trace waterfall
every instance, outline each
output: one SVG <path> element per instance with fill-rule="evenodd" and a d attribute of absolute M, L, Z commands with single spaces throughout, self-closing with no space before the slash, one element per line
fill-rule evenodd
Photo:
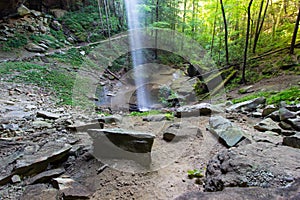
<path fill-rule="evenodd" d="M 147 81 L 145 80 L 144 76 L 146 72 L 145 71 L 142 66 L 139 65 L 144 64 L 144 58 L 142 53 L 139 53 L 138 49 L 140 49 L 142 45 L 142 40 L 139 29 L 141 28 L 141 20 L 145 18 L 141 12 L 139 12 L 139 7 L 138 1 L 140 0 L 125 0 L 126 9 L 127 15 L 127 21 L 129 29 L 130 45 L 134 74 L 136 90 L 137 98 L 137 105 L 139 110 L 142 111 L 149 110 L 151 104 L 150 103 L 149 93 L 146 88 Z"/>

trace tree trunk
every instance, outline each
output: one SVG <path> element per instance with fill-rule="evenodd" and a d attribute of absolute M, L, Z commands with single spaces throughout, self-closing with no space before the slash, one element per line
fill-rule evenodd
<path fill-rule="evenodd" d="M 210 53 L 211 51 L 211 57 L 212 55 L 214 44 L 215 37 L 216 31 L 216 26 L 217 16 L 218 4 L 218 0 L 217 0 L 216 4 L 217 3 L 215 16 L 214 20 L 213 29 L 212 37 L 211 46 Z"/>
<path fill-rule="evenodd" d="M 285 0 L 282 0 L 282 3 L 278 17 L 277 16 L 276 20 L 273 30 L 273 38 L 277 37 L 276 36 L 277 29 L 281 20 L 281 18 L 283 14 L 284 10 Z"/>
<path fill-rule="evenodd" d="M 99 14 L 101 26 L 103 34 L 104 34 L 105 30 L 104 29 L 104 25 L 102 13 L 101 9 L 100 0 L 98 0 L 98 4 Z"/>
<path fill-rule="evenodd" d="M 158 35 L 158 31 L 156 28 L 155 33 L 155 58 L 157 61 L 158 57 L 158 53 L 157 44 Z M 156 19 L 155 19 L 157 23 L 159 20 L 159 0 L 156 0 L 156 12 L 155 10 L 156 15 Z"/>
<path fill-rule="evenodd" d="M 264 0 L 262 0 L 261 3 L 259 12 L 258 16 L 257 21 L 255 32 L 253 46 L 253 53 L 255 53 L 257 43 L 258 39 L 258 32 L 260 25 L 261 16 L 263 8 Z"/>
<path fill-rule="evenodd" d="M 262 29 L 266 15 L 269 4 L 269 0 L 267 0 L 267 4 L 266 4 L 263 16 L 260 24 L 256 24 L 259 25 L 258 30 L 257 28 L 255 36 L 254 40 L 253 53 L 257 52 L 256 51 L 257 43 Z M 263 3 L 263 0 L 262 1 Z"/>
<path fill-rule="evenodd" d="M 222 11 L 223 18 L 224 22 L 225 36 L 225 43 L 226 59 L 226 63 L 227 65 L 229 64 L 229 60 L 228 45 L 228 31 L 226 18 L 225 11 L 224 7 L 223 2 L 224 1 L 220 0 L 220 3 Z"/>
<path fill-rule="evenodd" d="M 184 9 L 183 18 L 182 33 L 186 32 L 185 31 L 185 29 L 186 23 L 185 25 L 186 21 L 186 14 L 187 0 L 184 0 Z"/>
<path fill-rule="evenodd" d="M 297 36 L 298 28 L 299 28 L 300 14 L 300 6 L 298 9 L 298 14 L 295 25 L 294 29 L 294 33 L 293 33 L 291 45 L 290 50 L 290 54 L 294 54 L 294 50 Z"/>
<path fill-rule="evenodd" d="M 251 7 L 253 0 L 250 0 L 248 7 L 248 15 L 247 24 L 246 39 L 244 53 L 244 59 L 242 71 L 242 81 L 245 85 L 246 81 L 245 75 L 247 60 L 247 54 L 248 50 L 249 36 L 250 29 L 251 15 Z"/>

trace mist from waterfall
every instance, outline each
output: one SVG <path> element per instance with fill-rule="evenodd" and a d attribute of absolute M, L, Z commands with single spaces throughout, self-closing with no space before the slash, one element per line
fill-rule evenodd
<path fill-rule="evenodd" d="M 142 39 L 140 34 L 141 23 L 144 18 L 142 12 L 139 12 L 139 7 L 138 0 L 125 0 L 128 27 L 129 27 L 130 48 L 132 59 L 134 74 L 136 90 L 137 98 L 137 105 L 139 110 L 142 111 L 149 110 L 150 106 L 150 102 L 149 93 L 146 88 L 147 81 L 145 78 L 145 72 L 142 67 L 139 67 L 139 65 L 144 64 L 144 57 L 142 53 L 138 51 L 142 46 Z"/>

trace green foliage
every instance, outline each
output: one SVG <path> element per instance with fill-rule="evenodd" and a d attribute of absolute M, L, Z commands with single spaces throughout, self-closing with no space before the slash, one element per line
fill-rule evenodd
<path fill-rule="evenodd" d="M 282 101 L 285 101 L 287 104 L 298 103 L 300 102 L 300 88 L 299 86 L 297 87 L 292 87 L 286 90 L 284 90 L 280 92 L 270 96 L 267 100 L 267 103 L 270 104 L 278 104 Z"/>
<path fill-rule="evenodd" d="M 261 97 L 265 97 L 266 99 L 267 104 L 278 104 L 282 101 L 285 101 L 287 104 L 298 103 L 300 102 L 300 87 L 298 86 L 296 87 L 292 87 L 288 89 L 278 92 L 270 91 L 272 92 L 260 92 L 248 95 L 241 98 L 235 99 L 232 101 L 234 104 L 242 102 L 256 98 Z"/>
<path fill-rule="evenodd" d="M 93 42 L 98 41 L 105 38 L 104 37 L 100 23 L 100 20 L 99 11 L 97 6 L 87 6 L 78 11 L 70 12 L 69 12 L 60 19 L 59 20 L 73 33 L 77 40 L 84 42 Z M 111 28 L 111 34 L 114 34 L 120 32 L 120 27 L 118 19 L 116 16 L 110 16 L 110 21 L 109 21 Z M 103 21 L 107 21 L 104 15 L 103 17 Z M 105 13 L 103 9 L 101 13 Z M 58 33 L 53 33 L 52 31 L 52 34 L 60 34 Z"/>
<path fill-rule="evenodd" d="M 167 107 L 171 107 L 172 106 L 172 102 L 167 101 L 170 99 L 174 99 L 179 97 L 178 96 L 177 93 L 173 91 L 170 87 L 166 86 L 164 86 L 159 89 L 159 93 L 158 98 L 159 96 L 159 100 L 163 105 Z"/>
<path fill-rule="evenodd" d="M 29 39 L 35 43 L 37 44 L 41 42 L 42 41 L 46 41 L 46 43 L 50 46 L 48 47 L 54 48 L 58 48 L 63 46 L 63 43 L 60 42 L 52 36 L 45 34 L 34 34 L 30 35 Z"/>
<path fill-rule="evenodd" d="M 0 63 L 0 75 L 10 74 L 9 81 L 19 82 L 20 81 L 32 84 L 35 84 L 41 87 L 47 88 L 53 90 L 56 94 L 60 101 L 59 103 L 72 105 L 72 90 L 74 81 L 74 77 L 66 72 L 61 70 L 53 69 L 50 70 L 47 66 L 42 66 L 26 62 L 9 62 L 5 63 Z"/>
<path fill-rule="evenodd" d="M 188 172 L 188 177 L 192 179 L 193 178 L 202 178 L 204 176 L 202 171 L 198 169 L 193 169 L 195 170 L 188 170 L 187 174 Z"/>
<path fill-rule="evenodd" d="M 150 115 L 154 115 L 161 114 L 161 112 L 157 110 L 149 110 L 151 111 L 139 112 L 132 112 L 128 115 L 131 116 L 137 116 L 141 117 Z"/>
<path fill-rule="evenodd" d="M 79 67 L 83 64 L 84 58 L 84 57 L 81 53 L 80 55 L 80 50 L 76 48 L 71 48 L 65 53 L 57 53 L 51 56 L 51 57 L 56 59 L 61 62 L 66 63 L 70 63 L 72 66 L 80 68 Z"/>
<path fill-rule="evenodd" d="M 3 42 L 2 49 L 4 51 L 9 51 L 13 48 L 19 48 L 25 46 L 28 42 L 28 41 L 27 37 L 23 35 L 18 33 L 19 34 L 16 34 L 13 38 L 9 38 L 8 40 Z"/>

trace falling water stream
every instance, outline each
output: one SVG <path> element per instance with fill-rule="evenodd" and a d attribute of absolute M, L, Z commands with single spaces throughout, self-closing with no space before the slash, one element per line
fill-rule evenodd
<path fill-rule="evenodd" d="M 144 19 L 142 12 L 139 12 L 139 6 L 138 1 L 140 0 L 125 0 L 127 15 L 127 20 L 130 33 L 129 35 L 130 41 L 130 48 L 132 59 L 134 74 L 136 90 L 137 98 L 137 104 L 138 108 L 140 111 L 144 111 L 149 110 L 151 104 L 149 96 L 149 93 L 146 88 L 147 80 L 143 77 L 145 76 L 145 72 L 142 67 L 138 67 L 144 63 L 144 58 L 142 53 L 139 53 L 138 49 L 141 49 L 142 43 L 142 38 L 140 32 L 141 24 L 141 20 Z"/>

